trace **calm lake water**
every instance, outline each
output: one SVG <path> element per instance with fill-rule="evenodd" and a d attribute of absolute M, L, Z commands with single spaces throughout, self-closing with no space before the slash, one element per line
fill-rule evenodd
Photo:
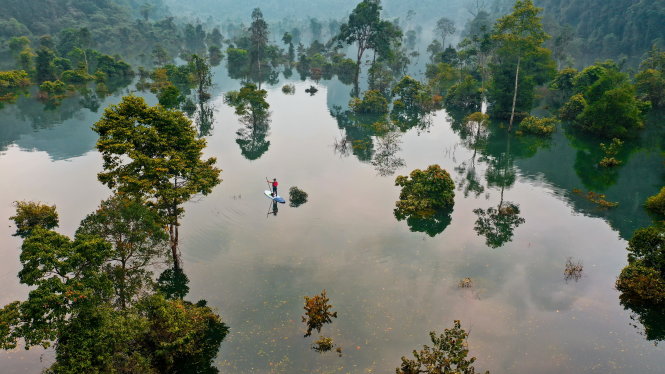
<path fill-rule="evenodd" d="M 214 123 L 205 154 L 217 157 L 223 181 L 210 195 L 188 203 L 180 232 L 184 268 L 190 279 L 190 300 L 205 299 L 220 312 L 232 331 L 222 345 L 217 361 L 221 373 L 390 373 L 399 365 L 401 357 L 429 342 L 428 331 L 449 328 L 457 318 L 470 333 L 469 344 L 478 368 L 496 373 L 663 373 L 665 348 L 647 339 L 644 326 L 621 306 L 613 283 L 626 261 L 626 241 L 635 229 L 651 222 L 640 204 L 661 187 L 664 169 L 658 146 L 663 134 L 651 129 L 645 139 L 625 147 L 624 165 L 611 173 L 594 168 L 600 158 L 595 141 L 574 140 L 560 128 L 549 142 L 507 135 L 495 125 L 487 140 L 475 146 L 444 111 L 436 112 L 429 128 L 389 134 L 381 139 L 337 121 L 330 109 L 348 103 L 350 87 L 337 81 L 297 82 L 295 95 L 284 95 L 279 85 L 267 86 L 272 120 L 265 138 L 251 139 L 243 153 L 236 140 L 241 124 L 232 109 L 223 104 L 221 93 L 240 86 L 218 70 L 213 98 Z M 89 129 L 107 105 L 120 101 L 120 94 L 101 99 L 97 113 L 81 107 L 78 98 L 66 99 L 61 108 L 44 112 L 42 105 L 26 97 L 0 111 L 0 229 L 2 304 L 27 297 L 27 288 L 18 283 L 20 240 L 11 236 L 12 201 L 36 200 L 57 205 L 61 220 L 60 232 L 72 235 L 81 219 L 110 194 L 96 179 L 102 160 L 94 149 L 96 134 Z M 458 186 L 451 221 L 425 226 L 396 220 L 392 212 L 400 190 L 393 185 L 395 176 L 437 163 L 450 172 Z M 334 352 L 319 354 L 309 348 L 320 334 L 304 339 L 303 296 L 319 294 L 325 288 L 338 317 L 320 331 L 343 349 L 341 358 Z M 18 350 L 0 353 L 2 373 L 37 373 L 53 361 L 53 350 Z M 510 203 L 519 206 L 518 224 L 487 239 L 473 230 L 480 213 Z M 298 186 L 309 194 L 309 202 L 297 208 L 279 204 L 277 213 L 263 193 L 266 177 L 278 179 L 283 197 L 290 186 Z M 571 190 L 602 192 L 621 205 L 612 209 L 600 209 Z M 584 264 L 581 279 L 564 280 L 566 259 Z M 334 149 L 347 136 L 348 154 Z M 304 91 L 312 83 L 320 89 L 313 97 Z M 457 287 L 463 278 L 471 278 L 472 287 Z"/>

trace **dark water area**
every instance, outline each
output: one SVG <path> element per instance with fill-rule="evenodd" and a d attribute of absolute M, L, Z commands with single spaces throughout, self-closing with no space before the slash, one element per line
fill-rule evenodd
<path fill-rule="evenodd" d="M 378 134 L 343 115 L 352 88 L 336 80 L 300 81 L 294 76 L 295 95 L 282 94 L 281 87 L 287 80 L 266 86 L 271 113 L 269 125 L 256 133 L 246 133 L 232 109 L 223 103 L 222 93 L 239 88 L 241 82 L 227 78 L 224 66 L 215 70 L 213 97 L 210 102 L 214 117 L 205 154 L 217 157 L 223 181 L 210 195 L 188 202 L 180 233 L 184 268 L 190 279 L 190 300 L 207 299 L 231 328 L 215 362 L 221 373 L 347 373 L 393 372 L 403 356 L 429 342 L 428 331 L 449 328 L 457 318 L 470 333 L 469 344 L 478 368 L 496 373 L 661 373 L 665 363 L 663 346 L 655 344 L 663 325 L 661 318 L 642 318 L 621 306 L 613 283 L 626 262 L 626 241 L 634 230 L 651 222 L 641 203 L 660 189 L 665 171 L 661 155 L 662 117 L 652 116 L 642 137 L 624 145 L 621 166 L 610 172 L 595 167 L 601 156 L 597 139 L 583 139 L 560 127 L 550 141 L 509 134 L 496 123 L 477 137 L 443 110 L 430 117 L 428 125 Z M 11 235 L 12 201 L 35 200 L 58 205 L 63 233 L 72 235 L 81 219 L 110 194 L 95 178 L 103 162 L 94 148 L 96 135 L 90 128 L 107 105 L 117 103 L 131 87 L 99 100 L 97 111 L 83 106 L 81 97 L 66 98 L 60 107 L 46 111 L 36 100 L 24 97 L 0 110 L 0 246 L 2 253 L 0 277 L 4 285 L 0 304 L 25 298 L 28 289 L 18 283 L 20 241 Z M 393 178 L 437 163 L 452 174 L 457 187 L 453 212 L 429 222 L 397 220 L 392 212 L 399 193 Z M 304 339 L 303 298 L 325 290 L 338 317 L 320 331 L 343 349 L 341 358 L 334 352 L 319 354 L 310 348 L 320 334 Z M 18 350 L 0 353 L 2 373 L 37 373 L 54 360 L 53 350 Z M 282 197 L 294 185 L 309 193 L 308 202 L 296 208 L 283 204 L 276 210 L 263 194 L 266 178 L 278 178 Z M 574 191 L 605 193 L 607 200 L 620 203 L 616 208 L 600 208 Z M 580 279 L 564 279 L 564 269 L 569 258 L 584 265 Z M 510 207 L 510 220 L 502 220 L 496 211 Z M 304 91 L 312 84 L 320 89 L 314 96 Z M 459 287 L 464 278 L 471 278 L 471 287 Z M 146 94 L 148 103 L 157 103 L 153 95 Z"/>

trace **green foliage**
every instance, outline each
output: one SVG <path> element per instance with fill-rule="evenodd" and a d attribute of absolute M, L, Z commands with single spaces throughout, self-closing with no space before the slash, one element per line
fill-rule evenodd
<path fill-rule="evenodd" d="M 623 268 L 616 282 L 615 286 L 621 293 L 621 300 L 632 304 L 653 305 L 663 304 L 665 301 L 665 281 L 660 273 L 655 269 L 645 265 L 640 261 L 635 261 Z"/>
<path fill-rule="evenodd" d="M 373 49 L 380 57 L 387 58 L 391 52 L 391 48 L 397 40 L 401 40 L 402 33 L 399 27 L 388 21 L 381 20 L 380 16 L 381 8 L 380 2 L 375 0 L 362 0 L 354 9 L 349 16 L 348 21 L 340 25 L 339 34 L 334 38 L 340 43 L 344 43 L 350 45 L 357 44 L 356 77 L 356 81 L 358 78 L 362 58 L 366 50 Z"/>
<path fill-rule="evenodd" d="M 600 161 L 599 165 L 603 167 L 611 167 L 618 166 L 622 162 L 614 158 L 619 152 L 624 142 L 617 138 L 613 138 L 611 143 L 607 144 L 603 143 L 600 143 L 600 148 L 606 156 Z"/>
<path fill-rule="evenodd" d="M 288 95 L 291 95 L 295 93 L 295 85 L 291 84 L 286 84 L 282 86 L 282 92 Z"/>
<path fill-rule="evenodd" d="M 185 273 L 180 269 L 168 268 L 161 273 L 157 281 L 157 290 L 168 299 L 183 299 L 189 292 L 189 279 Z"/>
<path fill-rule="evenodd" d="M 191 61 L 189 62 L 191 73 L 192 71 L 193 83 L 198 87 L 197 91 L 199 99 L 199 102 L 205 102 L 210 98 L 210 94 L 206 91 L 212 86 L 212 74 L 210 69 L 210 65 L 202 58 L 195 54 L 191 56 Z"/>
<path fill-rule="evenodd" d="M 628 260 L 630 264 L 638 261 L 644 266 L 652 268 L 660 273 L 661 278 L 665 278 L 665 229 L 661 226 L 651 226 L 636 230 L 629 242 L 628 249 Z"/>
<path fill-rule="evenodd" d="M 534 91 L 537 86 L 546 84 L 554 77 L 556 70 L 550 51 L 544 48 L 536 48 L 520 57 L 514 49 L 506 47 L 498 50 L 495 55 L 493 61 L 490 65 L 492 80 L 488 88 L 488 98 L 492 104 L 491 108 L 492 116 L 499 118 L 509 118 L 512 112 L 516 67 L 519 59 L 520 69 L 518 79 L 518 87 L 515 105 L 515 112 L 523 116 L 527 115 L 533 107 L 534 97 Z"/>
<path fill-rule="evenodd" d="M 292 207 L 297 207 L 307 202 L 308 194 L 304 191 L 300 189 L 296 186 L 292 186 L 289 190 L 289 196 L 290 204 L 288 204 Z"/>
<path fill-rule="evenodd" d="M 327 323 L 332 323 L 332 318 L 337 318 L 337 312 L 330 312 L 333 306 L 329 303 L 329 299 L 326 294 L 326 290 L 323 290 L 321 294 L 310 297 L 306 296 L 304 297 L 305 301 L 304 310 L 305 308 L 305 314 L 302 318 L 302 322 L 306 323 L 307 327 L 307 331 L 304 337 L 310 336 L 312 331 L 315 329 L 320 333 L 322 326 Z"/>
<path fill-rule="evenodd" d="M 349 105 L 356 114 L 372 114 L 379 115 L 388 113 L 388 100 L 377 90 L 366 90 L 362 99 L 358 98 L 353 98 L 349 103 Z"/>
<path fill-rule="evenodd" d="M 340 80 L 342 82 L 346 84 L 351 82 L 357 67 L 356 63 L 352 59 L 348 58 L 341 58 L 336 61 L 333 61 L 333 70 Z"/>
<path fill-rule="evenodd" d="M 399 199 L 396 203 L 395 216 L 399 219 L 403 219 L 408 216 L 412 216 L 426 218 L 433 215 L 439 210 L 452 208 L 454 204 L 454 195 L 455 185 L 452 179 L 446 170 L 441 169 L 439 165 L 431 165 L 425 170 L 416 169 L 411 172 L 409 177 L 405 176 L 398 176 L 394 185 L 402 187 L 400 194 Z"/>
<path fill-rule="evenodd" d="M 655 195 L 651 196 L 646 200 L 645 205 L 648 210 L 652 212 L 660 215 L 665 217 L 665 186 Z"/>
<path fill-rule="evenodd" d="M 231 77 L 239 77 L 247 74 L 249 66 L 249 52 L 245 49 L 229 47 L 226 51 L 228 64 L 228 69 Z"/>
<path fill-rule="evenodd" d="M 588 104 L 584 111 L 578 116 L 577 124 L 584 130 L 601 136 L 615 138 L 624 138 L 630 136 L 634 136 L 636 131 L 643 127 L 643 121 L 641 115 L 641 107 L 636 99 L 634 87 L 630 84 L 626 84 L 621 86 L 604 91 L 598 99 L 594 101 L 588 100 Z M 596 87 L 603 81 L 598 81 L 592 88 Z"/>
<path fill-rule="evenodd" d="M 239 115 L 244 122 L 254 125 L 264 123 L 268 118 L 269 114 L 268 110 L 270 106 L 266 100 L 267 95 L 267 91 L 263 89 L 258 89 L 256 85 L 252 83 L 247 83 L 238 91 L 231 91 L 226 93 L 224 97 L 225 103 L 234 107 L 236 115 Z"/>
<path fill-rule="evenodd" d="M 577 93 L 570 98 L 559 111 L 559 117 L 563 120 L 569 121 L 582 130 L 599 136 L 610 138 L 623 138 L 635 135 L 636 131 L 643 127 L 642 112 L 646 104 L 636 99 L 635 88 L 630 82 L 627 75 L 620 72 L 618 66 L 613 61 L 604 61 L 588 67 L 575 75 L 572 80 L 573 90 Z"/>
<path fill-rule="evenodd" d="M 565 121 L 574 121 L 583 113 L 587 106 L 587 102 L 582 94 L 575 94 L 561 107 L 558 114 L 561 119 Z"/>
<path fill-rule="evenodd" d="M 40 83 L 46 81 L 54 80 L 56 78 L 55 65 L 54 67 L 55 54 L 52 50 L 44 47 L 42 47 L 37 50 L 35 58 L 35 77 L 37 82 Z"/>
<path fill-rule="evenodd" d="M 665 106 L 665 52 L 653 47 L 640 66 L 640 71 L 635 77 L 637 92 L 640 98 L 651 102 L 654 107 L 660 107 Z"/>
<path fill-rule="evenodd" d="M 176 86 L 171 84 L 172 85 L 167 85 L 161 88 L 157 96 L 158 98 L 159 104 L 166 108 L 171 109 L 178 109 L 184 100 L 184 96 L 180 94 L 180 90 Z"/>
<path fill-rule="evenodd" d="M 654 69 L 647 69 L 639 72 L 635 77 L 637 93 L 641 100 L 649 101 L 654 107 L 661 107 L 665 105 L 665 77 L 662 72 Z"/>
<path fill-rule="evenodd" d="M 209 47 L 208 52 L 208 56 L 210 63 L 211 66 L 218 66 L 221 62 L 224 56 L 224 55 L 220 47 L 216 45 L 213 45 Z"/>
<path fill-rule="evenodd" d="M 195 304 L 180 300 L 168 300 L 159 294 L 148 297 L 136 306 L 140 315 L 147 319 L 149 329 L 141 337 L 144 345 L 152 354 L 152 364 L 156 371 L 162 373 L 213 373 L 217 371 L 212 367 L 212 362 L 217 355 L 221 343 L 228 333 L 229 329 L 215 312 L 202 301 Z"/>
<path fill-rule="evenodd" d="M 458 71 L 448 64 L 443 62 L 440 62 L 436 64 L 429 64 L 427 65 L 425 74 L 429 81 L 429 85 L 435 93 L 442 96 L 447 95 L 449 89 L 459 82 L 459 75 Z"/>
<path fill-rule="evenodd" d="M 555 64 L 551 56 L 551 52 L 541 47 L 544 42 L 550 37 L 543 31 L 541 17 L 538 16 L 542 9 L 535 7 L 531 0 L 517 0 L 513 7 L 513 12 L 497 20 L 492 37 L 498 44 L 498 62 L 492 65 L 494 81 L 489 94 L 494 104 L 493 112 L 496 117 L 507 117 L 510 112 L 510 125 L 511 127 L 515 111 L 520 112 L 530 112 L 533 98 L 533 89 L 535 85 L 547 83 L 554 74 Z M 512 96 L 506 87 L 512 87 Z M 520 66 L 522 70 L 520 79 Z"/>
<path fill-rule="evenodd" d="M 65 70 L 61 75 L 61 79 L 64 83 L 73 84 L 83 84 L 94 79 L 94 77 L 81 70 Z"/>
<path fill-rule="evenodd" d="M 466 110 L 476 110 L 480 109 L 482 99 L 482 95 L 480 83 L 470 75 L 466 75 L 463 80 L 451 86 L 446 95 L 444 101 L 446 108 L 458 108 Z"/>
<path fill-rule="evenodd" d="M 97 71 L 102 72 L 109 78 L 128 78 L 133 77 L 134 73 L 129 64 L 125 62 L 118 58 L 113 57 L 108 55 L 100 54 L 97 58 Z"/>
<path fill-rule="evenodd" d="M 14 70 L 10 71 L 0 71 L 0 94 L 7 92 L 7 91 L 25 87 L 30 85 L 30 80 L 26 71 L 22 70 Z"/>
<path fill-rule="evenodd" d="M 423 113 L 432 111 L 434 108 L 434 101 L 431 92 L 427 86 L 407 75 L 402 78 L 392 89 L 391 96 L 397 101 L 401 102 L 401 109 L 406 112 L 412 112 Z"/>
<path fill-rule="evenodd" d="M 434 331 L 430 331 L 430 338 L 433 346 L 431 347 L 424 345 L 422 350 L 419 351 L 413 350 L 414 359 L 401 358 L 402 362 L 399 368 L 395 369 L 397 374 L 475 374 L 475 369 L 473 365 L 476 359 L 475 357 L 467 358 L 469 354 L 467 339 L 469 334 L 461 327 L 461 322 L 455 319 L 453 328 L 444 330 L 444 333 L 438 336 Z M 486 374 L 490 374 L 487 370 Z"/>
<path fill-rule="evenodd" d="M 98 180 L 120 194 L 146 198 L 150 205 L 154 206 L 165 219 L 169 227 L 174 265 L 179 266 L 177 251 L 178 241 L 178 219 L 183 213 L 182 204 L 196 194 L 207 195 L 220 181 L 219 175 L 221 171 L 215 167 L 216 158 L 203 159 L 202 151 L 206 144 L 205 140 L 198 138 L 197 133 L 191 122 L 182 112 L 168 110 L 161 106 L 149 107 L 142 98 L 134 96 L 125 96 L 119 104 L 108 107 L 99 121 L 95 123 L 93 130 L 99 134 L 97 148 L 102 155 L 104 171 L 98 174 Z"/>
<path fill-rule="evenodd" d="M 550 117 L 546 118 L 539 118 L 534 116 L 530 116 L 525 118 L 521 121 L 519 126 L 519 130 L 525 133 L 542 136 L 549 136 L 556 130 L 556 126 L 559 121 L 555 118 Z"/>
<path fill-rule="evenodd" d="M 16 212 L 14 216 L 9 218 L 14 221 L 16 228 L 16 232 L 12 235 L 24 238 L 30 235 L 32 231 L 39 227 L 49 230 L 58 226 L 59 224 L 59 220 L 55 205 L 51 206 L 35 202 L 27 201 L 20 201 L 15 202 Z"/>
<path fill-rule="evenodd" d="M 571 68 L 564 68 L 558 72 L 550 84 L 550 88 L 561 91 L 565 94 L 570 94 L 573 90 L 575 86 L 575 78 L 578 74 L 577 69 Z"/>
<path fill-rule="evenodd" d="M 112 245 L 112 251 L 107 262 L 104 266 L 104 270 L 109 276 L 115 285 L 114 289 L 116 297 L 114 304 L 123 308 L 138 297 L 141 292 L 145 292 L 151 283 L 152 273 L 148 268 L 164 258 L 167 252 L 169 237 L 162 224 L 161 218 L 154 209 L 147 207 L 142 201 L 128 198 L 120 195 L 115 195 L 101 203 L 97 210 L 83 219 L 76 235 L 84 235 L 92 237 L 100 237 Z"/>
<path fill-rule="evenodd" d="M 56 348 L 56 362 L 46 373 L 113 372 L 146 373 L 217 373 L 212 363 L 217 354 L 220 344 L 228 333 L 228 328 L 212 310 L 202 302 L 194 304 L 180 300 L 166 300 L 160 294 L 147 296 L 129 311 L 123 312 L 111 309 L 104 305 L 78 314 L 62 329 Z"/>
<path fill-rule="evenodd" d="M 101 239 L 77 236 L 73 241 L 67 237 L 41 227 L 36 227 L 25 239 L 22 245 L 20 257 L 22 268 L 18 275 L 21 283 L 30 286 L 31 290 L 26 301 L 9 305 L 0 311 L 0 320 L 10 319 L 10 326 L 4 329 L 0 342 L 4 348 L 15 346 L 17 339 L 22 338 L 27 347 L 38 345 L 48 347 L 58 336 L 72 315 L 78 311 L 91 308 L 107 300 L 111 294 L 112 284 L 106 275 L 98 270 L 110 255 L 110 245 Z"/>

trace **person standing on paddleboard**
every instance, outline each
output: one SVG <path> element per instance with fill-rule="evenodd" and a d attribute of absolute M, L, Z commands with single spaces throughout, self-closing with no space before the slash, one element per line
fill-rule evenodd
<path fill-rule="evenodd" d="M 272 188 L 272 196 L 275 197 L 277 196 L 277 191 L 278 183 L 275 177 L 272 182 L 268 181 L 268 178 L 266 178 L 266 180 Z"/>

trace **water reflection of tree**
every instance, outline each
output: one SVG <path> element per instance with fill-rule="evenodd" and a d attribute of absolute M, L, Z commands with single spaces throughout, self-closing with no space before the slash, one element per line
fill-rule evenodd
<path fill-rule="evenodd" d="M 662 306 L 651 306 L 634 303 L 622 297 L 624 295 L 620 295 L 620 302 L 624 309 L 631 311 L 631 320 L 635 322 L 630 325 L 642 331 L 641 333 L 647 340 L 652 341 L 657 344 L 665 339 L 665 310 L 663 310 Z"/>
<path fill-rule="evenodd" d="M 574 165 L 575 172 L 583 183 L 585 188 L 597 192 L 603 192 L 616 183 L 618 179 L 621 166 L 609 168 L 599 166 L 598 163 L 604 156 L 599 144 L 603 140 L 580 132 L 574 129 L 566 129 L 566 135 L 573 148 L 577 149 Z M 623 163 L 620 165 L 625 165 L 631 153 L 638 150 L 638 141 L 634 139 L 625 142 L 624 145 L 616 158 Z"/>
<path fill-rule="evenodd" d="M 517 204 L 510 202 L 504 202 L 504 192 L 506 188 L 510 188 L 514 183 L 516 179 L 516 172 L 511 154 L 510 143 L 511 137 L 509 134 L 506 139 L 505 151 L 493 157 L 489 155 L 487 159 L 488 162 L 485 176 L 488 187 L 496 187 L 500 188 L 500 200 L 497 208 L 491 207 L 484 209 L 479 208 L 472 211 L 478 216 L 474 228 L 477 234 L 485 237 L 487 245 L 492 248 L 497 248 L 512 240 L 513 232 L 515 228 L 525 222 L 525 219 L 519 216 L 520 210 Z"/>
<path fill-rule="evenodd" d="M 393 132 L 391 132 L 377 138 L 376 149 L 373 158 L 371 162 L 377 172 L 381 176 L 388 176 L 392 175 L 400 168 L 405 167 L 405 162 L 403 158 L 397 156 L 397 152 L 401 151 L 400 144 L 400 134 Z"/>
<path fill-rule="evenodd" d="M 211 135 L 211 132 L 213 128 L 214 118 L 214 111 L 211 105 L 210 105 L 205 102 L 200 100 L 198 106 L 198 110 L 196 114 L 195 121 L 196 125 L 199 130 L 199 136 L 203 137 Z"/>
<path fill-rule="evenodd" d="M 379 175 L 386 176 L 394 174 L 397 169 L 405 166 L 404 159 L 397 155 L 400 150 L 400 138 L 403 133 L 413 128 L 419 131 L 427 130 L 431 124 L 431 118 L 429 114 L 421 113 L 410 118 L 409 122 L 404 122 L 402 117 L 390 117 L 383 115 L 358 115 L 349 110 L 344 110 L 339 106 L 334 106 L 330 111 L 331 115 L 337 120 L 338 127 L 342 130 L 342 137 L 336 140 L 333 147 L 335 152 L 343 157 L 353 154 L 362 162 L 370 162 L 375 168 Z"/>
<path fill-rule="evenodd" d="M 479 217 L 475 223 L 474 229 L 478 235 L 484 236 L 486 240 L 486 245 L 492 248 L 497 248 L 502 246 L 506 243 L 512 241 L 513 232 L 515 228 L 525 222 L 525 219 L 519 216 L 520 212 L 519 208 L 516 204 L 509 202 L 501 202 L 497 208 L 492 207 L 485 209 L 478 208 L 472 211 Z"/>
<path fill-rule="evenodd" d="M 452 209 L 445 209 L 434 212 L 433 214 L 427 216 L 409 215 L 400 215 L 396 212 L 395 215 L 398 221 L 405 220 L 411 232 L 421 232 L 425 233 L 431 237 L 433 237 L 443 232 L 449 225 L 452 219 Z"/>
<path fill-rule="evenodd" d="M 487 115 L 477 112 L 465 117 L 462 125 L 457 127 L 457 131 L 460 136 L 463 145 L 473 150 L 472 157 L 467 161 L 463 162 L 455 168 L 459 176 L 463 177 L 458 182 L 458 189 L 463 191 L 466 198 L 472 192 L 477 197 L 485 191 L 485 188 L 480 180 L 476 171 L 476 158 L 479 150 L 486 146 L 489 133 L 487 125 Z"/>
<path fill-rule="evenodd" d="M 371 118 L 364 116 L 358 116 L 349 110 L 342 110 L 340 106 L 335 106 L 330 110 L 330 114 L 336 119 L 338 126 L 344 133 L 343 138 L 345 139 L 339 142 L 345 145 L 350 145 L 351 153 L 357 157 L 362 162 L 370 162 L 373 156 L 374 150 L 373 138 L 374 132 L 371 126 L 365 123 L 374 123 Z"/>
<path fill-rule="evenodd" d="M 241 150 L 241 154 L 248 160 L 255 160 L 261 157 L 269 148 L 271 142 L 265 139 L 268 136 L 270 127 L 269 125 L 270 121 L 267 117 L 265 120 L 257 123 L 245 123 L 236 133 L 237 137 L 236 142 L 239 146 Z"/>

